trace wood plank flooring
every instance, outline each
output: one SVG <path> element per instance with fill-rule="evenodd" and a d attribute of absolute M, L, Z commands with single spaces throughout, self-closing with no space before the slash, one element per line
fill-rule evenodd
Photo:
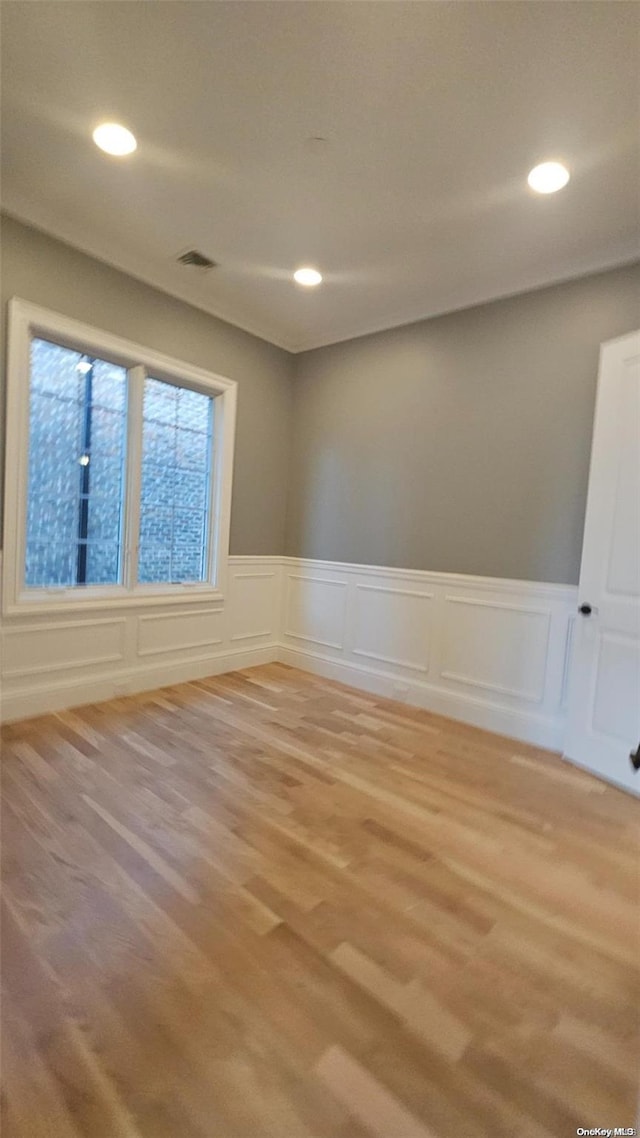
<path fill-rule="evenodd" d="M 582 1126 L 632 1126 L 636 1123 L 638 1044 L 638 803 L 542 751 L 275 664 L 8 726 L 3 747 L 3 1136 L 9 1138 L 561 1138 Z"/>

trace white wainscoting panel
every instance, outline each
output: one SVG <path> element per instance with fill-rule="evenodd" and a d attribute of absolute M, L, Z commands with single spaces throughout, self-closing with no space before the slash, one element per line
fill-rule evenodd
<path fill-rule="evenodd" d="M 2 712 L 9 720 L 276 660 L 298 666 L 370 691 L 550 748 L 562 749 L 566 712 L 566 688 L 577 594 L 575 587 L 286 558 L 230 557 L 226 598 L 209 605 L 196 601 L 99 612 L 93 621 L 87 613 L 6 618 L 2 635 Z"/>
<path fill-rule="evenodd" d="M 243 569 L 237 568 L 231 576 L 230 587 L 230 602 L 233 615 L 233 631 L 230 638 L 232 642 L 258 640 L 265 638 L 276 638 L 278 634 L 279 598 L 281 570 L 279 564 L 271 567 L 253 568 L 248 565 Z"/>
<path fill-rule="evenodd" d="M 548 609 L 535 609 L 485 598 L 444 594 L 445 606 L 442 679 L 540 704 L 544 697 L 548 644 L 551 615 Z"/>
<path fill-rule="evenodd" d="M 222 643 L 223 611 L 221 607 L 209 607 L 138 615 L 138 638 L 137 653 L 139 657 L 211 648 Z"/>
<path fill-rule="evenodd" d="M 353 654 L 404 669 L 422 672 L 428 672 L 429 662 L 433 592 L 396 588 L 373 584 L 356 583 L 354 599 Z"/>
<path fill-rule="evenodd" d="M 121 617 L 113 619 L 109 618 L 70 620 L 60 620 L 53 624 L 40 621 L 21 627 L 5 627 L 3 639 L 3 678 L 8 681 L 30 676 L 47 676 L 52 672 L 100 667 L 124 660 L 126 621 Z"/>
<path fill-rule="evenodd" d="M 229 559 L 226 599 L 209 603 L 181 598 L 168 604 L 113 608 L 106 617 L 101 609 L 93 620 L 86 610 L 72 615 L 51 613 L 28 617 L 6 617 L 2 630 L 2 718 L 8 721 L 271 661 L 277 654 L 281 565 L 280 558 L 234 557 Z"/>
<path fill-rule="evenodd" d="M 566 673 L 571 623 L 577 599 L 576 587 L 285 558 L 283 571 L 289 583 L 287 616 L 281 636 L 280 660 L 382 695 L 388 696 L 495 731 L 551 748 L 562 749 L 565 719 Z"/>
<path fill-rule="evenodd" d="M 627 740 L 635 737 L 637 718 L 636 711 L 640 694 L 640 670 L 636 638 L 606 631 L 600 637 L 596 670 L 592 728 L 606 737 L 612 737 Z M 615 688 L 612 678 L 616 677 Z"/>
<path fill-rule="evenodd" d="M 345 580 L 327 578 L 317 575 L 286 572 L 285 613 L 285 636 L 311 643 L 320 647 L 341 650 L 343 646 L 346 609 L 346 596 L 347 584 Z"/>

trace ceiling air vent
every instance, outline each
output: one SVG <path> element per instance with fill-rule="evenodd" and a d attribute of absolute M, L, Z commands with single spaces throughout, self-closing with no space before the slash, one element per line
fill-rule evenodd
<path fill-rule="evenodd" d="M 193 267 L 203 270 L 208 270 L 216 267 L 216 263 L 198 250 L 192 249 L 181 254 L 177 258 L 178 263 L 186 266 Z"/>

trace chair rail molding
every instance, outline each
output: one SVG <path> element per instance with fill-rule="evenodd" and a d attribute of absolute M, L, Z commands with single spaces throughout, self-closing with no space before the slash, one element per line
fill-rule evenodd
<path fill-rule="evenodd" d="M 226 600 L 194 607 L 178 601 L 169 609 L 121 609 L 88 620 L 86 610 L 75 620 L 67 614 L 5 619 L 2 646 L 2 710 L 5 721 L 277 660 L 363 689 L 551 749 L 563 749 L 566 713 L 566 684 L 577 593 L 572 586 L 294 558 L 244 555 L 229 557 L 229 586 Z"/>

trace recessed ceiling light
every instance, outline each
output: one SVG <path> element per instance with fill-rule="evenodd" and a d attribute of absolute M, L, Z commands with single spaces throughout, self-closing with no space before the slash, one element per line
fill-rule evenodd
<path fill-rule="evenodd" d="M 306 287 L 313 287 L 319 285 L 323 280 L 321 273 L 312 267 L 302 267 L 294 272 L 294 279 L 297 283 Z"/>
<path fill-rule="evenodd" d="M 113 156 L 125 156 L 136 150 L 137 144 L 135 137 L 128 129 L 117 123 L 106 122 L 99 125 L 93 132 L 93 140 L 100 149 Z"/>
<path fill-rule="evenodd" d="M 570 176 L 568 169 L 560 163 L 555 161 L 548 161 L 535 166 L 528 175 L 528 185 L 536 192 L 542 194 L 548 194 L 556 192 L 564 187 L 569 182 Z"/>

